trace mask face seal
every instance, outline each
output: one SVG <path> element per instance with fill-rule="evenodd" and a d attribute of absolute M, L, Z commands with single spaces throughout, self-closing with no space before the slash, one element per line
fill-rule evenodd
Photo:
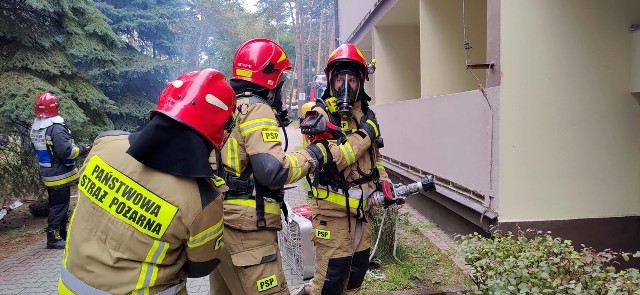
<path fill-rule="evenodd" d="M 221 144 L 220 147 L 221 148 L 225 145 L 232 132 L 232 131 L 235 126 L 236 118 L 236 114 L 232 114 L 229 118 L 225 123 L 223 128 L 224 130 L 224 139 Z"/>
<path fill-rule="evenodd" d="M 287 77 L 286 73 L 283 73 L 280 78 L 276 87 L 272 92 L 273 94 L 273 100 L 269 102 L 276 114 L 276 118 L 280 126 L 281 127 L 285 127 L 292 123 L 292 120 L 288 116 L 288 112 L 285 107 L 283 101 L 284 103 L 284 87 Z"/>

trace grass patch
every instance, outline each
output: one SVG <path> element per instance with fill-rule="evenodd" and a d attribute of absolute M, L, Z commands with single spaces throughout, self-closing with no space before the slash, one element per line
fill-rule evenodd
<path fill-rule="evenodd" d="M 436 229 L 437 227 L 437 225 L 429 223 L 424 223 L 420 222 L 422 223 L 417 223 L 408 225 L 407 230 L 413 233 L 420 233 L 420 229 Z"/>
<path fill-rule="evenodd" d="M 30 234 L 42 234 L 45 232 L 44 227 L 39 227 L 35 228 L 31 226 L 25 225 L 24 226 L 17 228 L 8 230 L 2 234 L 4 238 L 8 239 L 9 240 L 14 240 Z M 46 221 L 44 225 L 46 226 Z"/>
<path fill-rule="evenodd" d="M 448 285 L 472 286 L 472 281 L 445 254 L 440 252 L 429 240 L 420 233 L 419 228 L 435 228 L 435 225 L 424 223 L 412 224 L 408 222 L 409 217 L 408 213 L 399 214 L 397 256 L 400 262 L 392 258 L 384 261 L 379 269 L 369 269 L 362 288 L 362 294 L 370 294 L 376 292 L 383 292 L 424 288 L 437 290 Z"/>

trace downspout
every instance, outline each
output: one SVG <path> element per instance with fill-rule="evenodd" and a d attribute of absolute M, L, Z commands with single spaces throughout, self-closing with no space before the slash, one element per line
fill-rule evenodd
<path fill-rule="evenodd" d="M 335 44 L 334 48 L 338 48 L 340 45 L 340 37 L 339 32 L 340 34 L 339 25 L 339 17 L 338 0 L 334 0 L 334 15 L 335 19 L 334 22 L 335 23 L 334 27 L 334 31 L 335 41 L 334 39 Z"/>

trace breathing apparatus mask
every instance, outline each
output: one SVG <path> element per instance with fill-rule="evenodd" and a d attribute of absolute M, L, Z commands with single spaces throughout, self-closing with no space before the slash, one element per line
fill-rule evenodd
<path fill-rule="evenodd" d="M 351 109 L 357 100 L 363 87 L 362 82 L 362 74 L 354 67 L 346 67 L 337 67 L 331 71 L 330 78 L 330 88 L 331 96 L 335 97 L 337 110 L 340 115 L 348 115 Z"/>
<path fill-rule="evenodd" d="M 287 80 L 287 72 L 284 72 L 280 77 L 277 85 L 269 94 L 268 98 L 268 102 L 272 107 L 275 111 L 278 122 L 281 127 L 286 127 L 293 122 L 288 116 L 288 112 L 284 104 L 284 86 Z"/>

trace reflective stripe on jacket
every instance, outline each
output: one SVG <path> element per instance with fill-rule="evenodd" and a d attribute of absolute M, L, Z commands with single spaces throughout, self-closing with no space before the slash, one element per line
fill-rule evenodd
<path fill-rule="evenodd" d="M 75 145 L 71 136 L 71 131 L 64 125 L 59 123 L 55 123 L 39 129 L 31 129 L 30 133 L 30 137 L 35 149 L 39 161 L 41 177 L 46 187 L 63 187 L 75 184 L 78 177 L 75 160 L 80 154 L 80 148 Z"/>

